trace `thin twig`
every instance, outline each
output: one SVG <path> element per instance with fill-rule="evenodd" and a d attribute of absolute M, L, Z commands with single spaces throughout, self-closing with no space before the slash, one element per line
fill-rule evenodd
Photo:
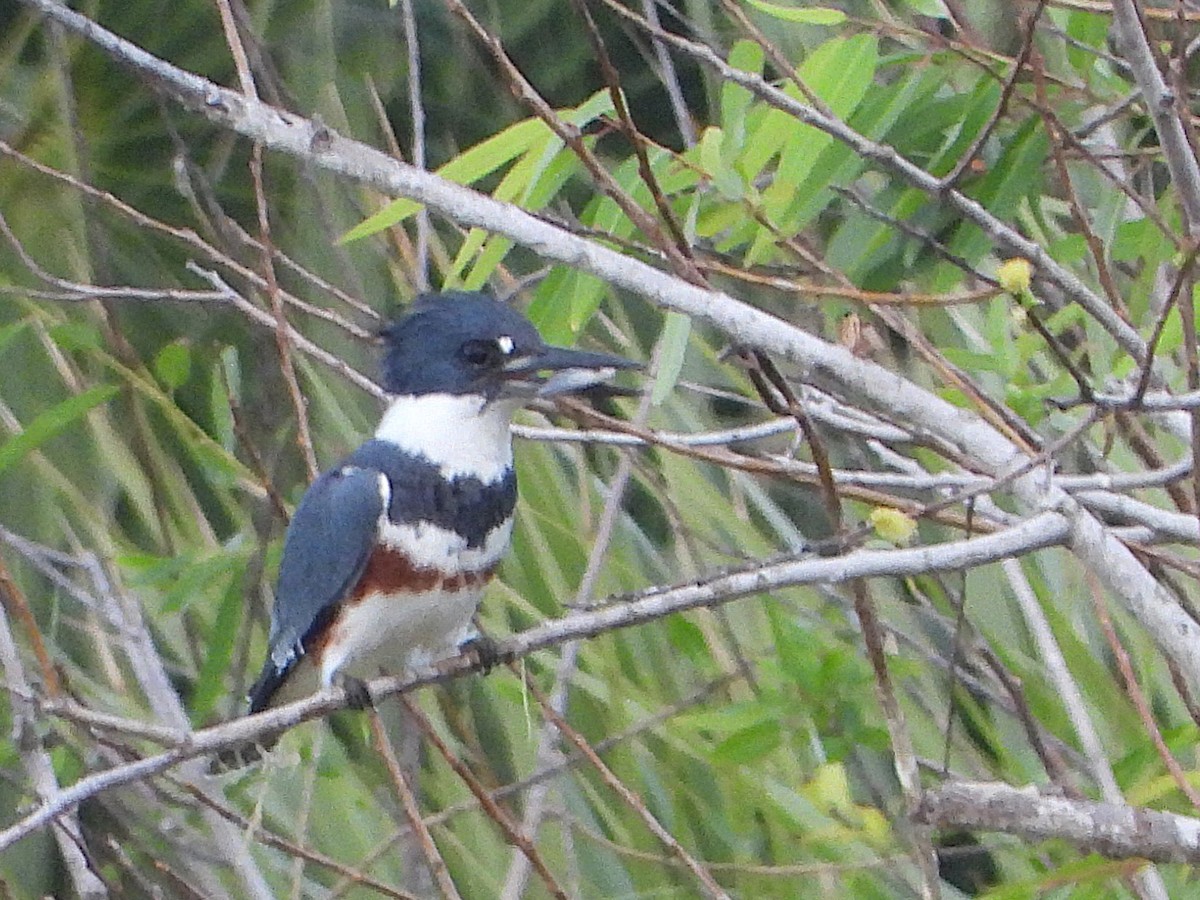
<path fill-rule="evenodd" d="M 255 143 L 250 157 L 250 172 L 253 185 L 258 218 L 259 240 L 263 248 L 261 263 L 267 292 L 275 322 L 275 336 L 281 372 L 295 415 L 297 429 L 296 441 L 305 463 L 309 481 L 315 480 L 319 473 L 311 434 L 306 401 L 300 388 L 294 365 L 290 336 L 291 330 L 286 318 L 274 268 L 269 210 L 263 176 L 262 143 Z"/>
<path fill-rule="evenodd" d="M 13 722 L 12 742 L 17 751 L 35 794 L 43 804 L 51 803 L 60 791 L 53 764 L 38 732 L 36 708 L 29 698 L 31 693 L 6 614 L 0 611 L 0 670 L 9 689 Z M 76 893 L 85 900 L 100 900 L 109 896 L 105 884 L 93 869 L 92 864 L 85 853 L 80 825 L 74 810 L 69 810 L 54 823 L 53 836 Z"/>
<path fill-rule="evenodd" d="M 442 897 L 446 900 L 455 900 L 461 896 L 450 877 L 444 858 L 438 850 L 429 829 L 425 826 L 413 786 L 409 782 L 393 749 L 380 715 L 376 709 L 370 707 L 367 712 L 376 747 L 384 762 L 395 792 L 400 801 L 413 832 L 417 837 L 422 853 Z"/>
<path fill-rule="evenodd" d="M 613 200 L 634 225 L 642 231 L 667 258 L 680 276 L 693 283 L 702 284 L 706 281 L 693 262 L 682 251 L 679 245 L 664 233 L 655 219 L 640 206 L 620 185 L 584 143 L 578 128 L 562 121 L 545 100 L 512 62 L 499 39 L 483 27 L 460 0 L 445 0 L 450 9 L 464 21 L 488 51 L 503 73 L 513 95 L 532 110 L 576 155 L 602 192 Z"/>
<path fill-rule="evenodd" d="M 943 177 L 942 182 L 947 188 L 954 187 L 974 162 L 987 143 L 995 129 L 1007 112 L 1010 99 L 1017 84 L 1024 74 L 1024 69 L 1035 47 L 1035 33 L 1047 0 L 1037 0 L 1035 8 L 1025 16 L 1024 32 L 1021 38 L 1020 52 L 1012 64 L 1007 78 L 1003 79 L 1001 94 L 992 115 L 950 172 Z"/>
<path fill-rule="evenodd" d="M 535 845 L 520 829 L 505 810 L 494 800 L 466 765 L 459 760 L 451 748 L 447 746 L 419 707 L 404 695 L 398 695 L 401 703 L 429 741 L 479 801 L 484 811 L 503 831 L 507 839 L 527 855 L 534 870 L 542 880 L 549 893 L 560 900 L 568 900 L 567 896 L 547 866 Z"/>
<path fill-rule="evenodd" d="M 411 162 L 418 169 L 426 169 L 426 154 L 425 113 L 422 88 L 420 43 L 413 8 L 413 0 L 400 0 L 400 13 L 407 58 L 407 79 L 410 116 L 412 120 Z M 429 290 L 429 261 L 430 221 L 428 208 L 422 206 L 416 215 L 416 257 L 413 272 L 414 284 L 419 293 Z"/>
<path fill-rule="evenodd" d="M 1128 654 L 1118 635 L 1104 600 L 1103 593 L 1093 576 L 1088 576 L 1088 581 L 1098 621 L 1116 661 L 1126 693 L 1132 702 L 1146 732 L 1150 737 L 1162 762 L 1176 784 L 1195 809 L 1200 810 L 1200 792 L 1190 782 L 1187 775 L 1167 744 L 1156 722 L 1148 700 L 1139 684 Z"/>
<path fill-rule="evenodd" d="M 632 809 L 656 838 L 694 875 L 708 896 L 728 900 L 729 896 L 699 861 L 695 859 L 653 815 L 639 796 L 625 785 L 603 761 L 581 734 L 569 725 L 552 705 L 527 672 L 513 666 L 513 670 L 519 677 L 523 677 L 526 688 L 538 702 L 543 712 L 559 731 L 589 762 L 599 774 L 604 783 Z"/>
<path fill-rule="evenodd" d="M 496 643 L 502 657 L 516 659 L 563 643 L 645 623 L 691 609 L 715 606 L 738 598 L 804 584 L 840 583 L 853 578 L 887 576 L 897 577 L 973 567 L 1059 544 L 1069 533 L 1069 522 L 1055 512 L 1044 512 L 1015 527 L 991 535 L 937 545 L 893 550 L 859 550 L 844 557 L 805 559 L 762 565 L 672 587 L 658 587 L 637 595 L 613 599 L 610 605 L 547 622 Z M 0 852 L 99 793 L 153 776 L 191 759 L 250 742 L 345 707 L 348 698 L 338 687 L 297 702 L 190 733 L 184 742 L 161 753 L 83 777 L 32 812 L 0 832 Z M 369 686 L 375 701 L 475 671 L 479 661 L 471 654 L 464 654 L 406 676 L 374 679 Z"/>

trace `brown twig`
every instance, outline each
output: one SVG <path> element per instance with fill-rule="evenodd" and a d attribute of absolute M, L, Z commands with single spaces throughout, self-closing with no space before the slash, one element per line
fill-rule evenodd
<path fill-rule="evenodd" d="M 818 481 L 832 534 L 839 534 L 843 528 L 841 505 L 828 454 L 823 441 L 796 394 L 768 355 L 762 351 L 751 348 L 738 348 L 738 353 L 760 398 L 768 409 L 778 415 L 788 415 L 796 421 L 809 447 L 818 475 Z"/>
<path fill-rule="evenodd" d="M 1097 619 L 1113 654 L 1126 692 L 1167 771 L 1194 808 L 1200 811 L 1200 792 L 1190 782 L 1188 777 L 1166 743 L 1156 722 L 1148 701 L 1139 684 L 1128 654 L 1123 645 L 1110 616 L 1101 588 L 1094 576 L 1089 573 L 1087 578 Z"/>
<path fill-rule="evenodd" d="M 695 265 L 661 229 L 657 221 L 640 206 L 617 182 L 586 145 L 578 128 L 563 122 L 545 100 L 512 62 L 499 39 L 481 25 L 460 0 L 445 0 L 451 11 L 463 20 L 487 50 L 500 69 L 514 97 L 527 106 L 575 153 L 600 190 L 616 203 L 629 220 L 649 238 L 667 258 L 679 276 L 701 286 L 706 281 Z"/>
<path fill-rule="evenodd" d="M 291 330 L 285 316 L 281 295 L 274 270 L 269 210 L 263 178 L 262 145 L 255 142 L 251 156 L 250 167 L 258 216 L 259 240 L 263 248 L 261 263 L 268 297 L 276 324 L 275 335 L 281 371 L 296 418 L 297 430 L 296 440 L 306 466 L 310 482 L 317 478 L 319 471 L 314 450 L 307 411 L 307 405 L 299 385 L 292 356 L 290 334 Z"/>
<path fill-rule="evenodd" d="M 698 880 L 708 896 L 728 900 L 729 896 L 700 862 L 696 860 L 654 816 L 639 796 L 625 785 L 603 761 L 583 736 L 565 721 L 531 677 L 527 671 L 514 665 L 510 669 L 523 680 L 526 688 L 541 706 L 543 713 L 566 739 L 579 751 L 598 773 L 606 786 L 618 796 L 635 812 L 650 831 Z"/>
<path fill-rule="evenodd" d="M 954 187 L 964 174 L 972 165 L 990 138 L 995 129 L 1006 114 L 1015 88 L 1024 73 L 1024 68 L 1034 50 L 1036 29 L 1048 0 L 1037 0 L 1034 10 L 1025 17 L 1025 26 L 1021 41 L 1020 51 L 1011 66 L 1008 76 L 1003 79 L 1001 93 L 995 109 L 987 122 L 955 165 L 953 169 L 943 177 L 942 182 L 946 187 Z"/>
<path fill-rule="evenodd" d="M 639 174 L 650 193 L 660 217 L 667 227 L 679 253 L 690 260 L 692 256 L 690 243 L 685 236 L 654 172 L 646 150 L 646 141 L 637 126 L 625 101 L 625 93 L 621 86 L 619 74 L 609 55 L 603 38 L 591 14 L 586 0 L 571 0 L 572 4 L 583 23 L 618 118 L 620 129 L 629 141 L 638 162 Z"/>
<path fill-rule="evenodd" d="M 1108 260 L 1108 251 L 1092 226 L 1087 213 L 1076 189 L 1065 157 L 1063 137 L 1065 130 L 1051 111 L 1052 107 L 1046 92 L 1046 82 L 1044 60 L 1040 54 L 1034 53 L 1032 57 L 1033 80 L 1040 113 L 1049 138 L 1050 153 L 1061 188 L 1066 195 L 1073 221 L 1086 243 L 1100 283 L 1112 307 L 1125 318 L 1129 319 L 1129 312 L 1113 276 Z M 1105 168 L 1102 166 L 1093 166 L 1093 170 Z"/>
<path fill-rule="evenodd" d="M 24 594 L 13 579 L 4 559 L 0 554 L 0 599 L 5 607 L 20 623 L 29 641 L 41 671 L 45 695 L 52 699 L 58 698 L 62 692 L 57 670 L 48 651 L 40 629 Z"/>
<path fill-rule="evenodd" d="M 377 750 L 384 762 L 395 792 L 401 804 L 440 894 L 446 900 L 456 900 L 460 895 L 450 876 L 445 862 L 423 820 L 415 792 L 394 752 L 385 727 L 377 710 L 369 707 L 367 713 Z"/>
<path fill-rule="evenodd" d="M 399 700 L 424 735 L 477 799 L 485 812 L 497 825 L 505 835 L 508 841 L 523 852 L 551 895 L 561 900 L 568 900 L 567 895 L 547 866 L 536 846 L 529 837 L 523 834 L 515 821 L 492 797 L 470 770 L 442 739 L 419 706 L 403 695 L 399 695 Z"/>
<path fill-rule="evenodd" d="M 230 50 L 238 77 L 239 86 L 243 94 L 254 99 L 259 98 L 245 48 L 239 33 L 235 14 L 227 0 L 216 0 L 227 45 Z"/>

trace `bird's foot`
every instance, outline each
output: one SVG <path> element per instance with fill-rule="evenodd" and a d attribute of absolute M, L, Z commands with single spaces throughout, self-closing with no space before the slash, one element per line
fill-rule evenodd
<path fill-rule="evenodd" d="M 485 675 L 499 664 L 511 662 L 513 658 L 512 654 L 504 652 L 493 638 L 480 633 L 463 642 L 460 649 L 471 658 L 474 665 Z"/>
<path fill-rule="evenodd" d="M 345 692 L 348 708 L 361 711 L 372 707 L 374 702 L 367 682 L 354 676 L 339 672 L 335 677 L 335 684 Z"/>

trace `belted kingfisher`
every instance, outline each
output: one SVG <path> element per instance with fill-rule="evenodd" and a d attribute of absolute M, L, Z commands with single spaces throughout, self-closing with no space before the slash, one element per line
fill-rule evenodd
<path fill-rule="evenodd" d="M 513 413 L 532 399 L 582 391 L 609 379 L 616 369 L 638 365 L 621 357 L 548 346 L 526 318 L 502 303 L 479 293 L 452 293 L 420 297 L 409 313 L 384 330 L 383 385 L 391 400 L 374 437 L 312 483 L 304 495 L 287 530 L 271 620 L 268 658 L 249 694 L 249 713 L 300 698 L 345 677 L 359 679 L 432 662 L 450 655 L 474 635 L 473 622 L 485 584 L 492 578 L 509 546 L 517 494 L 510 429 Z"/>

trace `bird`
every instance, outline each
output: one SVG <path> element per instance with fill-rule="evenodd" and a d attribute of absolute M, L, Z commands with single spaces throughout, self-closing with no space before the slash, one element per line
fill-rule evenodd
<path fill-rule="evenodd" d="M 402 672 L 443 659 L 478 638 L 473 622 L 484 588 L 500 566 L 511 541 L 517 495 L 510 424 L 517 410 L 538 398 L 585 393 L 638 364 L 620 356 L 547 345 L 529 319 L 507 304 L 477 291 L 421 295 L 406 314 L 383 329 L 382 385 L 390 399 L 374 436 L 316 479 L 304 493 L 288 526 L 274 595 L 266 660 L 247 697 L 250 715 L 341 683 L 363 704 L 363 680 L 387 672 Z"/>

